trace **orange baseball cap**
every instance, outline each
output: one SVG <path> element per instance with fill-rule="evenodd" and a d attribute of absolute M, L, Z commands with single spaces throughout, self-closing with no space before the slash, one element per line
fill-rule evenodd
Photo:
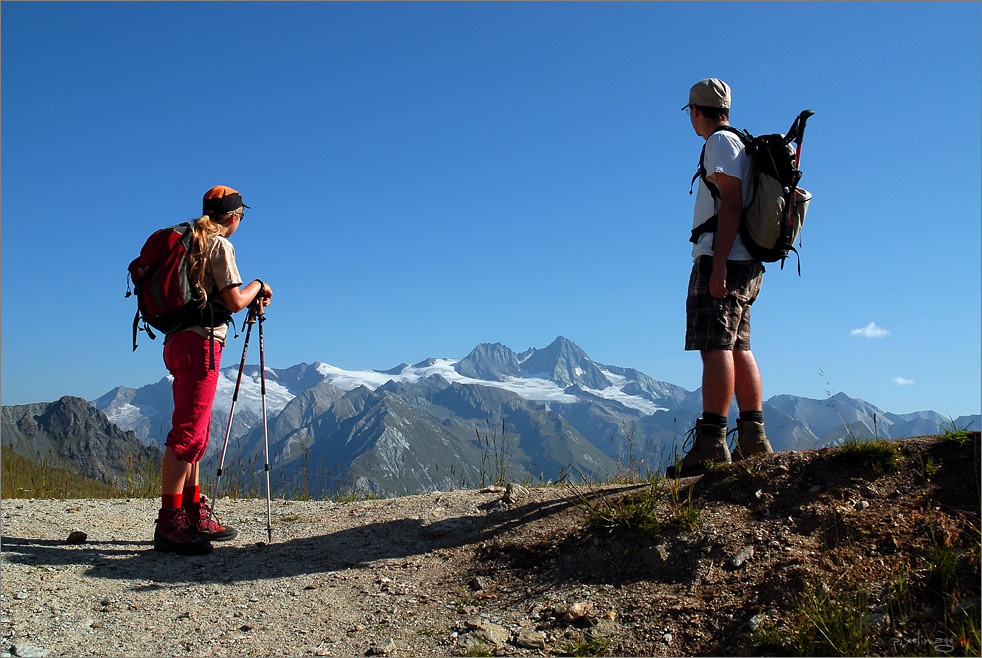
<path fill-rule="evenodd" d="M 233 211 L 240 207 L 250 208 L 243 203 L 241 194 L 237 191 L 227 186 L 215 186 L 205 193 L 203 200 L 203 214 L 216 214 L 220 215 Z"/>

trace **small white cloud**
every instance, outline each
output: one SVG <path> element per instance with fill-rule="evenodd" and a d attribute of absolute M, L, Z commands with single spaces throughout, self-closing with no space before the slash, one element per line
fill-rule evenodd
<path fill-rule="evenodd" d="M 898 376 L 892 380 L 899 386 L 907 386 L 912 385 L 915 383 L 913 380 Z"/>
<path fill-rule="evenodd" d="M 887 336 L 890 332 L 886 329 L 875 324 L 875 322 L 871 322 L 866 327 L 852 330 L 850 335 L 857 336 L 861 336 L 867 338 L 881 338 Z"/>

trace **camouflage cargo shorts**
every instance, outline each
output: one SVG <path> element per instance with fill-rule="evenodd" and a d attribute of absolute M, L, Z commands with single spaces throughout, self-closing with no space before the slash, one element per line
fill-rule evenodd
<path fill-rule="evenodd" d="M 694 264 L 691 273 L 686 304 L 686 327 L 685 350 L 750 350 L 750 309 L 759 294 L 764 268 L 761 263 L 754 261 L 728 261 L 726 278 L 728 294 L 724 299 L 713 298 L 709 289 L 713 259 L 709 256 L 701 256 Z"/>

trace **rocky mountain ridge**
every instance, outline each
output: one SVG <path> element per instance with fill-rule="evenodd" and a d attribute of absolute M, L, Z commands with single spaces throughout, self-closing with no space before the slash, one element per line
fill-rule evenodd
<path fill-rule="evenodd" d="M 386 371 L 346 371 L 318 362 L 281 369 L 266 368 L 267 441 L 263 440 L 259 368 L 246 365 L 230 432 L 226 464 L 244 480 L 257 477 L 267 442 L 276 485 L 282 491 L 307 489 L 314 495 L 333 495 L 346 488 L 388 495 L 477 486 L 503 478 L 530 483 L 574 479 L 605 479 L 624 471 L 659 472 L 675 451 L 682 451 L 686 434 L 701 410 L 700 393 L 657 380 L 634 369 L 596 363 L 572 341 L 560 336 L 547 347 L 518 353 L 499 343 L 478 345 L 463 359 L 427 359 L 414 365 L 402 364 Z M 767 400 L 764 409 L 769 438 L 776 450 L 801 450 L 875 436 L 888 439 L 932 433 L 951 421 L 933 412 L 894 415 L 841 393 L 820 401 L 780 394 Z M 169 379 L 136 389 L 120 387 L 91 402 L 116 424 L 150 445 L 161 446 L 169 426 L 172 405 Z M 217 456 L 223 445 L 238 366 L 223 369 L 214 408 L 207 470 L 217 470 Z M 979 427 L 979 416 L 954 419 L 958 427 Z"/>
<path fill-rule="evenodd" d="M 124 431 L 81 398 L 66 396 L 52 403 L 5 406 L 0 411 L 0 432 L 3 449 L 11 450 L 37 463 L 46 463 L 106 483 L 125 483 L 127 470 L 139 468 L 138 464 L 159 464 L 162 451 L 158 447 L 140 442 L 132 431 Z"/>

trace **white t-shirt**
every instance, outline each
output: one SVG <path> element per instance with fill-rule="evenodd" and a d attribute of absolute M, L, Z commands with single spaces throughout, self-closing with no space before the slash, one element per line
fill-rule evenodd
<path fill-rule="evenodd" d="M 740 179 L 744 208 L 748 207 L 752 191 L 751 169 L 752 163 L 745 153 L 745 148 L 740 138 L 728 131 L 720 131 L 711 135 L 706 142 L 704 164 L 709 182 L 713 182 L 717 172 Z M 698 183 L 693 219 L 693 230 L 718 212 L 718 203 L 700 176 Z M 691 251 L 693 259 L 706 255 L 713 255 L 714 233 L 703 233 Z M 727 260 L 753 260 L 738 233 L 728 256 Z"/>

